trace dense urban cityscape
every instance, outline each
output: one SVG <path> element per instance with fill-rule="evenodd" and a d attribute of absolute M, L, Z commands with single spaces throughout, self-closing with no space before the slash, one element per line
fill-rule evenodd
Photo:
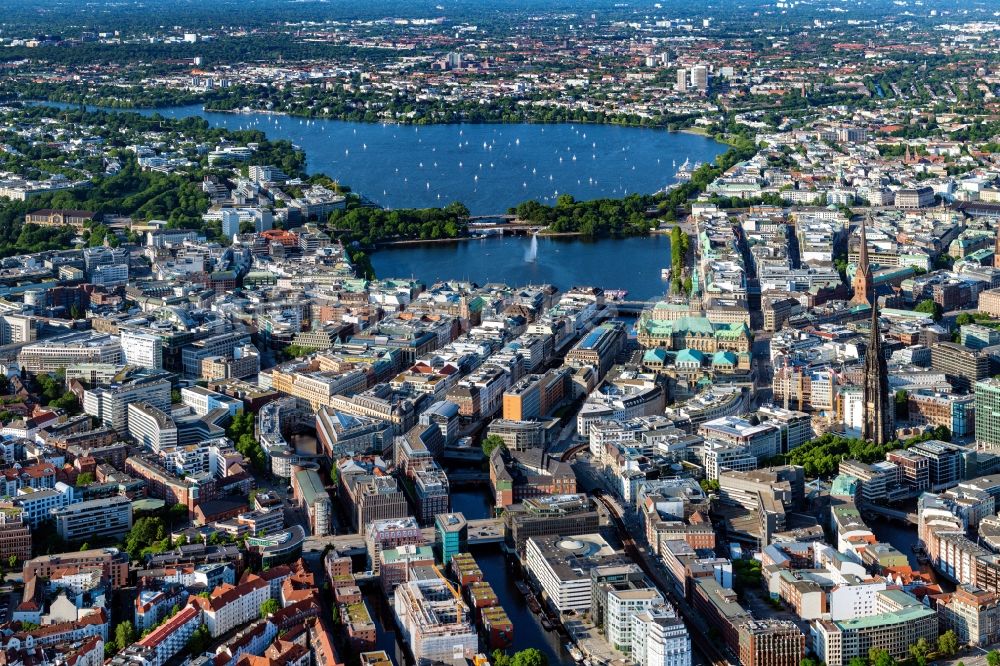
<path fill-rule="evenodd" d="M 960 0 L 760 0 L 581 2 L 187 0 L 7 0 L 0 14 L 0 666 L 1000 666 L 1000 2 Z"/>

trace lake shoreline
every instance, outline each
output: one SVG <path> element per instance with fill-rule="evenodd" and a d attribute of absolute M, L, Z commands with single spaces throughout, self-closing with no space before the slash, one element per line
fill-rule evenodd
<path fill-rule="evenodd" d="M 437 123 L 424 126 L 329 119 L 298 119 L 278 109 L 253 113 L 207 110 L 202 102 L 183 106 L 158 107 L 154 112 L 135 109 L 85 107 L 88 111 L 180 118 L 197 117 L 220 129 L 262 131 L 269 140 L 286 140 L 305 150 L 307 170 L 347 183 L 370 202 L 383 209 L 436 209 L 461 201 L 475 217 L 509 210 L 529 200 L 552 206 L 561 194 L 569 194 L 579 201 L 619 200 L 632 194 L 664 192 L 678 185 L 675 171 L 683 162 L 710 162 L 726 152 L 726 145 L 695 132 L 609 123 L 577 122 L 543 123 Z M 73 108 L 72 103 L 40 102 L 55 108 Z"/>
<path fill-rule="evenodd" d="M 332 121 L 358 123 L 372 125 L 390 125 L 402 127 L 412 127 L 452 125 L 516 125 L 520 124 L 557 126 L 566 125 L 604 126 L 655 130 L 667 132 L 671 134 L 687 134 L 715 140 L 713 136 L 705 132 L 689 127 L 670 129 L 673 123 L 653 124 L 632 123 L 608 121 L 604 122 L 586 119 L 579 119 L 555 121 L 544 121 L 527 117 L 511 121 L 505 120 L 429 120 L 421 122 L 381 118 L 374 120 L 348 118 L 332 115 L 310 115 L 280 110 L 256 109 L 220 109 L 206 107 L 203 103 L 195 101 L 179 104 L 121 107 L 111 107 L 101 106 L 91 102 L 73 102 L 56 99 L 44 99 L 40 100 L 13 100 L 29 104 L 57 104 L 76 107 L 82 104 L 91 109 L 109 112 L 136 113 L 156 113 L 178 108 L 199 105 L 204 113 L 222 113 L 240 116 L 249 116 L 258 114 L 303 119 L 314 121 Z"/>

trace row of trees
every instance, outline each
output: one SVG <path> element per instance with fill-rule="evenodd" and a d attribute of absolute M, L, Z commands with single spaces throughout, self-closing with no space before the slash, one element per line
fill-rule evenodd
<path fill-rule="evenodd" d="M 685 267 L 685 260 L 689 251 L 690 241 L 690 236 L 682 231 L 679 227 L 674 227 L 671 231 L 671 254 L 672 262 L 671 273 L 671 283 L 673 291 L 678 292 L 682 290 L 687 294 L 690 294 L 692 287 L 692 281 L 690 277 L 682 278 Z"/>
<path fill-rule="evenodd" d="M 853 459 L 866 463 L 872 463 L 883 459 L 889 451 L 906 448 L 916 443 L 933 439 L 949 441 L 951 436 L 947 427 L 940 426 L 929 430 L 917 437 L 902 441 L 894 440 L 880 446 L 870 441 L 854 438 L 848 438 L 832 433 L 826 433 L 798 447 L 781 457 L 783 462 L 803 466 L 806 476 L 815 477 L 827 477 L 836 474 L 840 460 Z"/>

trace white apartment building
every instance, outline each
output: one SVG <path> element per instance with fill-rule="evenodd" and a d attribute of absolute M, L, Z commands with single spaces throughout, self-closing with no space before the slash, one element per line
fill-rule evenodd
<path fill-rule="evenodd" d="M 150 369 L 158 370 L 163 368 L 163 347 L 162 340 L 157 336 L 147 333 L 122 328 L 119 333 L 125 363 Z"/>
<path fill-rule="evenodd" d="M 54 489 L 45 489 L 37 490 L 27 487 L 19 489 L 13 502 L 24 509 L 23 520 L 33 529 L 37 528 L 40 523 L 50 517 L 52 511 L 69 505 L 73 500 L 73 489 L 60 481 Z"/>
<path fill-rule="evenodd" d="M 664 609 L 649 609 L 636 614 L 632 620 L 632 647 L 630 657 L 639 666 L 692 666 L 692 652 L 690 636 L 683 622 Z"/>
<path fill-rule="evenodd" d="M 612 589 L 608 591 L 607 604 L 607 627 L 606 631 L 608 642 L 617 650 L 627 654 L 631 652 L 633 641 L 633 617 L 641 612 L 664 604 L 664 599 L 656 588 L 645 589 Z"/>
<path fill-rule="evenodd" d="M 838 585 L 829 592 L 829 605 L 830 619 L 836 621 L 873 615 L 877 612 L 878 593 L 888 588 L 886 582 L 873 580 L 849 585 Z"/>
<path fill-rule="evenodd" d="M 0 317 L 0 345 L 5 345 L 15 343 L 22 343 L 35 341 L 37 337 L 37 326 L 38 320 L 34 317 L 26 315 L 14 314 L 8 314 Z"/>

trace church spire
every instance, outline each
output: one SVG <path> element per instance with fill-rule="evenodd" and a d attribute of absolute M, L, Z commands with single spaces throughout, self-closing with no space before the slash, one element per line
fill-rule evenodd
<path fill-rule="evenodd" d="M 887 363 L 882 349 L 877 299 L 873 298 L 869 340 L 864 361 L 863 412 L 862 438 L 873 442 L 879 446 L 895 439 L 894 405 L 889 402 L 888 377 Z"/>
<path fill-rule="evenodd" d="M 869 216 L 866 216 L 861 225 L 858 261 L 852 284 L 853 290 L 852 304 L 871 304 L 874 299 L 874 283 L 868 253 L 866 230 Z"/>

